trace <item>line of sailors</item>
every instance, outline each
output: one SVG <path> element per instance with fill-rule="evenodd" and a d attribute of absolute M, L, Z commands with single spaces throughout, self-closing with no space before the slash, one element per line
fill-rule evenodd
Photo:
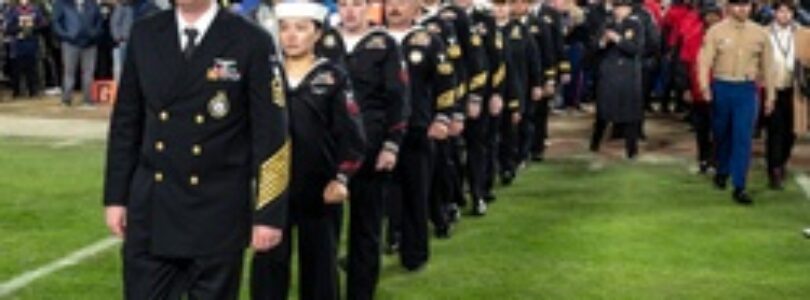
<path fill-rule="evenodd" d="M 281 246 L 255 255 L 252 265 L 251 292 L 253 299 L 287 299 L 289 288 L 293 238 L 297 240 L 300 299 L 340 299 L 338 265 L 346 269 L 347 299 L 373 299 L 379 277 L 383 235 L 388 237 L 387 249 L 399 253 L 402 266 L 409 271 L 420 271 L 429 260 L 430 222 L 438 238 L 449 238 L 452 224 L 459 220 L 461 207 L 468 207 L 473 216 L 485 216 L 488 204 L 496 200 L 492 189 L 498 177 L 506 186 L 516 178 L 518 166 L 532 160 L 543 160 L 550 102 L 570 65 L 563 59 L 560 15 L 545 4 L 535 7 L 529 0 L 493 1 L 490 8 L 475 6 L 471 0 L 459 0 L 451 4 L 413 0 L 392 0 L 385 3 L 386 28 L 368 25 L 368 0 L 339 0 L 340 26 L 330 27 L 325 23 L 326 9 L 319 3 L 298 0 L 276 4 L 274 10 L 278 22 L 278 40 L 283 53 L 292 138 L 292 174 L 290 184 L 290 222 Z M 343 201 L 350 199 L 347 260 L 337 260 L 343 216 Z"/>
<path fill-rule="evenodd" d="M 548 131 L 549 108 L 562 85 L 570 81 L 571 64 L 566 60 L 563 21 L 559 10 L 527 0 L 494 0 L 485 9 L 468 0 L 458 0 L 447 4 L 432 0 L 391 0 L 385 2 L 385 27 L 369 26 L 367 0 L 338 0 L 339 26 L 328 27 L 325 8 L 318 3 L 296 0 L 275 5 L 279 40 L 284 57 L 292 135 L 292 179 L 290 183 L 291 222 L 281 247 L 255 256 L 252 267 L 251 288 L 253 299 L 286 299 L 289 293 L 292 234 L 297 234 L 300 299 L 340 299 L 338 265 L 346 269 L 347 299 L 373 299 L 379 277 L 382 248 L 399 255 L 401 264 L 407 271 L 420 271 L 429 260 L 430 224 L 437 238 L 449 238 L 452 224 L 459 220 L 461 207 L 469 207 L 472 216 L 483 216 L 496 197 L 493 192 L 496 180 L 507 186 L 515 179 L 522 164 L 543 159 Z M 638 156 L 638 139 L 643 136 L 644 111 L 653 85 L 654 61 L 658 60 L 661 36 L 654 17 L 642 4 L 629 0 L 612 0 L 609 5 L 592 7 L 586 23 L 594 27 L 587 40 L 595 58 L 596 116 L 590 149 L 597 152 L 608 124 L 614 124 L 625 138 L 628 159 Z M 728 154 L 720 158 L 717 185 L 733 171 L 736 201 L 751 201 L 744 192 L 744 171 L 748 162 L 735 162 L 737 154 Z M 338 248 L 343 222 L 343 202 L 350 198 L 347 260 L 338 260 Z M 714 96 L 740 97 L 720 86 L 712 86 Z M 711 97 L 708 85 L 698 81 L 698 96 Z M 714 65 L 716 75 L 722 73 L 722 66 Z"/>

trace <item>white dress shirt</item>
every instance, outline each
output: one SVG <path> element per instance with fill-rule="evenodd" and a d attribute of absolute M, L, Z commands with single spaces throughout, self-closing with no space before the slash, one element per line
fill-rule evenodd
<path fill-rule="evenodd" d="M 181 50 L 186 47 L 187 41 L 187 37 L 184 30 L 193 28 L 197 30 L 198 34 L 195 40 L 195 45 L 199 46 L 201 42 L 214 20 L 218 12 L 219 8 L 218 4 L 213 1 L 207 11 L 202 14 L 194 23 L 189 23 L 183 18 L 178 10 L 176 13 L 176 18 L 178 26 L 178 32 Z"/>

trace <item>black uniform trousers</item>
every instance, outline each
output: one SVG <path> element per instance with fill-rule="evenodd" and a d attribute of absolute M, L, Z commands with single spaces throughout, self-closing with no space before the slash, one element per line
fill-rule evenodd
<path fill-rule="evenodd" d="M 628 158 L 632 158 L 636 156 L 638 152 L 638 139 L 640 132 L 640 122 L 628 122 L 626 123 L 618 123 L 614 124 L 622 133 L 625 139 L 625 144 L 626 154 Z M 598 151 L 605 132 L 609 123 L 608 121 L 597 118 L 594 126 L 594 130 L 591 141 L 591 151 Z"/>
<path fill-rule="evenodd" d="M 483 109 L 479 118 L 474 120 L 470 119 L 466 121 L 464 134 L 467 148 L 467 157 L 466 162 L 469 187 L 472 201 L 474 202 L 483 199 L 486 195 L 486 184 L 488 175 L 487 165 L 491 159 L 488 155 L 488 151 L 491 147 L 489 136 L 489 117 L 484 115 L 488 113 L 488 109 Z"/>
<path fill-rule="evenodd" d="M 548 127 L 549 105 L 553 98 L 551 97 L 543 97 L 543 99 L 534 105 L 533 117 L 535 134 L 532 152 L 533 155 L 537 157 L 543 157 L 546 147 L 545 143 L 548 136 Z"/>
<path fill-rule="evenodd" d="M 691 116 L 695 132 L 698 151 L 698 161 L 702 163 L 713 163 L 713 146 L 711 134 L 712 129 L 711 104 L 706 102 L 693 102 L 692 107 Z"/>
<path fill-rule="evenodd" d="M 519 152 L 518 156 L 520 161 L 528 160 L 532 154 L 533 149 L 536 144 L 535 140 L 537 135 L 535 132 L 535 113 L 536 107 L 539 102 L 533 101 L 527 101 L 526 106 L 527 104 L 526 113 L 522 117 L 519 128 Z M 531 99 L 530 95 L 527 99 Z"/>
<path fill-rule="evenodd" d="M 777 90 L 776 100 L 773 111 L 767 120 L 766 161 L 769 175 L 775 175 L 782 176 L 786 165 L 790 157 L 796 138 L 793 129 L 793 100 L 794 92 L 792 88 Z"/>
<path fill-rule="evenodd" d="M 13 94 L 15 97 L 22 96 L 23 88 L 21 83 L 25 82 L 29 96 L 36 96 L 39 90 L 39 78 L 37 68 L 37 57 L 34 55 L 24 55 L 12 59 L 13 64 L 11 82 L 13 90 Z"/>
<path fill-rule="evenodd" d="M 275 248 L 269 251 L 255 254 L 252 262 L 251 275 L 251 299 L 256 300 L 284 300 L 288 299 L 290 285 L 291 262 L 294 232 L 297 232 L 299 299 L 303 300 L 334 299 L 339 299 L 339 283 L 336 257 L 339 237 L 337 228 L 342 218 L 342 205 L 335 204 L 326 206 L 321 216 L 303 215 L 296 217 L 294 224 L 286 229 L 281 243 Z M 305 199 L 292 199 L 292 201 L 302 201 Z M 323 199 L 312 199 L 318 201 Z"/>
<path fill-rule="evenodd" d="M 501 175 L 510 174 L 514 177 L 519 159 L 519 140 L 518 142 L 519 124 L 513 124 L 511 113 L 501 115 L 499 128 L 500 135 L 498 155 L 499 169 Z"/>
<path fill-rule="evenodd" d="M 385 199 L 384 195 L 387 187 L 387 183 L 390 179 L 390 174 L 377 172 L 372 170 L 376 163 L 377 151 L 372 151 L 376 155 L 368 156 L 366 166 L 354 176 L 350 184 L 350 213 L 347 279 L 347 299 L 356 300 L 373 299 L 380 274 L 382 220 L 385 207 L 384 203 Z"/>
<path fill-rule="evenodd" d="M 238 299 L 243 261 L 243 252 L 212 256 L 185 258 L 162 257 L 153 255 L 145 251 L 129 249 L 125 243 L 123 252 L 124 270 L 124 292 L 126 300 L 149 300 L 158 299 L 177 300 L 181 299 L 198 300 L 217 300 Z"/>
<path fill-rule="evenodd" d="M 502 138 L 500 132 L 501 122 L 500 120 L 501 116 L 496 116 L 488 115 L 487 134 L 486 143 L 487 147 L 485 168 L 484 197 L 491 195 L 491 192 L 494 187 L 494 182 L 501 167 L 499 163 L 500 151 L 500 142 Z M 492 199 L 484 199 L 488 201 Z"/>
<path fill-rule="evenodd" d="M 400 259 L 403 266 L 407 268 L 416 268 L 427 262 L 429 254 L 428 211 L 431 190 L 434 149 L 433 142 L 427 135 L 425 129 L 411 128 L 405 136 L 401 149 L 397 172 L 397 180 L 401 185 L 401 200 L 402 210 Z"/>

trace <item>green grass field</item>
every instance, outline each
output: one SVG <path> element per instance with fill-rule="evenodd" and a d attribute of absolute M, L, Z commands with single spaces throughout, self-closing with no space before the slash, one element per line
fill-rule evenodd
<path fill-rule="evenodd" d="M 499 199 L 484 219 L 464 218 L 450 240 L 433 240 L 431 265 L 418 274 L 402 272 L 394 259 L 386 258 L 378 299 L 808 299 L 810 293 L 810 241 L 800 236 L 800 229 L 810 225 L 810 203 L 792 181 L 784 192 L 767 191 L 762 173 L 754 173 L 752 180 L 756 205 L 742 208 L 731 203 L 729 194 L 711 189 L 707 178 L 690 174 L 684 165 L 657 166 L 621 163 L 610 164 L 598 171 L 589 170 L 587 162 L 553 161 L 526 169 L 512 188 L 499 190 Z M 107 236 L 101 217 L 100 197 L 104 147 L 101 143 L 55 147 L 46 140 L 0 139 L 0 284 L 21 273 L 52 261 Z M 36 281 L 9 299 L 120 299 L 120 266 L 117 249 L 109 251 Z"/>

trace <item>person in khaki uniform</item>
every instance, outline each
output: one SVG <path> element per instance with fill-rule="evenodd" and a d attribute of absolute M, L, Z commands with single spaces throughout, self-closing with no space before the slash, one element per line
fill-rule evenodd
<path fill-rule="evenodd" d="M 749 0 L 729 0 L 728 17 L 710 29 L 705 36 L 698 60 L 700 87 L 705 99 L 712 102 L 713 118 L 713 131 L 716 142 L 716 153 L 717 173 L 714 179 L 715 186 L 724 190 L 730 174 L 734 186 L 733 199 L 740 204 L 752 204 L 752 199 L 746 192 L 746 178 L 750 162 L 753 131 L 757 114 L 757 81 L 768 87 L 772 86 L 770 71 L 773 60 L 773 52 L 767 31 L 748 19 L 752 8 Z M 768 88 L 767 101 L 774 99 L 773 89 Z"/>
<path fill-rule="evenodd" d="M 793 146 L 797 136 L 795 131 L 802 131 L 801 127 L 795 128 L 794 119 L 806 124 L 806 117 L 795 116 L 797 112 L 806 114 L 806 106 L 800 96 L 800 87 L 797 80 L 798 68 L 796 51 L 798 46 L 796 42 L 799 32 L 799 26 L 793 21 L 797 6 L 790 0 L 779 0 L 772 5 L 775 12 L 775 20 L 768 28 L 771 43 L 774 50 L 773 79 L 772 93 L 776 95 L 772 102 L 766 102 L 764 111 L 767 118 L 766 162 L 770 188 L 778 190 L 782 189 L 782 182 L 787 174 L 786 169 L 787 163 L 790 158 Z"/>

